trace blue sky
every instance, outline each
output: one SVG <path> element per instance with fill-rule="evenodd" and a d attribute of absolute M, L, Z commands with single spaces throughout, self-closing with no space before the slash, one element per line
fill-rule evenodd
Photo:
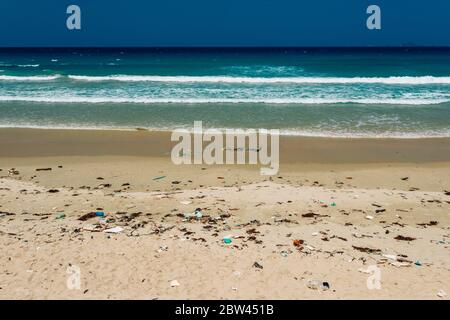
<path fill-rule="evenodd" d="M 0 47 L 15 46 L 394 46 L 405 45 L 450 46 L 450 0 L 258 0 L 115 0 L 0 0 Z M 66 7 L 72 4 L 80 5 L 82 13 L 82 30 L 70 31 L 66 28 Z M 366 25 L 366 7 L 371 4 L 380 5 L 382 12 L 382 30 L 367 30 Z"/>

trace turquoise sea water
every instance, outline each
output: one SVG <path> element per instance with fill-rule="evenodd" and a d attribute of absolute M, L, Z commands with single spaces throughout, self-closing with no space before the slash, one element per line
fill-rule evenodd
<path fill-rule="evenodd" d="M 203 120 L 203 127 L 228 128 L 278 128 L 284 133 L 310 136 L 401 137 L 450 136 L 450 51 L 420 52 L 350 52 L 333 52 L 298 50 L 258 51 L 220 50 L 198 51 L 169 50 L 163 51 L 128 50 L 76 50 L 0 51 L 0 127 L 82 128 L 109 128 L 126 129 L 140 127 L 154 129 L 170 129 L 193 126 L 194 121 Z"/>

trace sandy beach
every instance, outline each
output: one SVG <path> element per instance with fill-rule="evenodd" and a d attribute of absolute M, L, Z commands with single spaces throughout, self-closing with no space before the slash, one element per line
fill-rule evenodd
<path fill-rule="evenodd" d="M 170 158 L 171 142 L 168 132 L 19 129 L 0 129 L 0 240 L 2 251 L 0 258 L 0 298 L 5 299 L 448 299 L 450 278 L 450 138 L 410 139 L 368 139 L 280 137 L 280 172 L 274 176 L 261 176 L 256 165 L 173 165 Z M 68 287 L 68 268 L 80 268 L 80 289 Z M 367 282 L 375 266 L 379 272 L 379 289 L 369 289 Z M 95 212 L 104 212 L 104 217 L 96 216 Z M 120 232 L 104 232 L 114 228 Z"/>

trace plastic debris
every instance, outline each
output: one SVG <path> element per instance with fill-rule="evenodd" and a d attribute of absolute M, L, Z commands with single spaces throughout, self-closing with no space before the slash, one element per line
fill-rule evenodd
<path fill-rule="evenodd" d="M 96 225 L 91 224 L 83 226 L 83 230 L 88 231 L 95 232 L 99 232 L 105 229 L 104 228 L 104 227 L 100 225 Z"/>
<path fill-rule="evenodd" d="M 413 263 L 417 266 L 422 266 L 422 263 L 418 260 Z"/>
<path fill-rule="evenodd" d="M 294 241 L 293 239 L 293 245 L 296 247 L 301 247 L 304 242 L 304 241 L 299 239 L 295 239 Z"/>
<path fill-rule="evenodd" d="M 94 214 L 98 217 L 104 217 L 105 216 L 104 212 L 100 211 L 98 211 Z"/>
<path fill-rule="evenodd" d="M 193 216 L 192 215 L 191 213 L 183 213 L 184 218 L 189 219 Z"/>
<path fill-rule="evenodd" d="M 307 283 L 307 287 L 314 290 L 321 290 L 325 291 L 329 289 L 330 289 L 330 284 L 327 282 L 316 280 L 309 280 Z"/>
<path fill-rule="evenodd" d="M 375 218 L 373 216 L 367 215 L 365 218 L 369 220 L 373 220 Z"/>
<path fill-rule="evenodd" d="M 168 246 L 166 245 L 162 245 L 162 247 L 161 245 L 157 251 L 158 252 L 168 251 Z"/>
<path fill-rule="evenodd" d="M 330 205 L 330 206 L 335 207 L 336 205 L 335 201 L 334 203 L 333 201 Z"/>
<path fill-rule="evenodd" d="M 232 236 L 226 236 L 223 238 L 223 242 L 226 244 L 231 244 L 232 240 Z"/>
<path fill-rule="evenodd" d="M 96 217 L 96 213 L 95 212 L 91 212 L 86 214 L 85 214 L 78 218 L 78 220 L 83 221 L 85 221 L 89 219 L 94 218 Z"/>
<path fill-rule="evenodd" d="M 155 181 L 160 180 L 165 178 L 167 176 L 159 176 L 152 179 Z"/>
<path fill-rule="evenodd" d="M 181 201 L 180 203 L 184 205 L 188 205 L 192 203 L 191 201 Z"/>
<path fill-rule="evenodd" d="M 447 296 L 447 293 L 443 290 L 442 289 L 437 292 L 437 296 L 443 298 Z"/>
<path fill-rule="evenodd" d="M 358 271 L 366 274 L 370 274 L 373 272 L 369 269 L 365 269 L 362 268 L 358 269 Z"/>
<path fill-rule="evenodd" d="M 110 233 L 119 233 L 123 231 L 124 229 L 122 227 L 118 226 L 114 227 L 109 229 L 107 229 L 103 232 Z"/>
<path fill-rule="evenodd" d="M 59 213 L 56 217 L 56 219 L 63 219 L 67 216 L 63 213 Z"/>
<path fill-rule="evenodd" d="M 203 216 L 202 211 L 201 213 L 201 209 L 197 208 L 194 213 L 195 217 L 198 219 L 202 218 Z"/>
<path fill-rule="evenodd" d="M 393 262 L 388 262 L 392 265 L 396 267 L 407 267 L 411 266 L 411 264 L 406 262 L 391 261 Z"/>
<path fill-rule="evenodd" d="M 397 256 L 396 255 L 384 254 L 382 256 L 390 260 L 394 260 L 395 261 L 397 260 Z"/>
<path fill-rule="evenodd" d="M 180 284 L 177 280 L 173 280 L 170 282 L 170 286 L 172 287 L 176 287 L 180 286 Z"/>

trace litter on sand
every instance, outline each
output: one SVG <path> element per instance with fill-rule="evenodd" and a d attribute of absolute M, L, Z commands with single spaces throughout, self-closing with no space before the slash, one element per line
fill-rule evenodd
<path fill-rule="evenodd" d="M 226 244 L 230 244 L 232 241 L 232 237 L 230 234 L 229 236 L 225 236 L 223 239 L 223 242 Z"/>
<path fill-rule="evenodd" d="M 159 176 L 152 179 L 155 181 L 160 180 L 165 178 L 167 176 Z"/>
<path fill-rule="evenodd" d="M 78 218 L 79 221 L 87 221 L 89 219 L 94 218 L 96 217 L 96 213 L 95 212 L 92 212 L 85 214 Z"/>
<path fill-rule="evenodd" d="M 103 232 L 110 233 L 119 233 L 123 231 L 124 229 L 122 227 L 118 226 L 113 228 L 107 229 Z"/>
<path fill-rule="evenodd" d="M 173 280 L 170 282 L 170 286 L 172 287 L 176 287 L 180 286 L 180 284 L 177 280 Z"/>
<path fill-rule="evenodd" d="M 442 289 L 437 292 L 437 296 L 443 298 L 447 296 L 447 293 L 443 290 Z"/>
<path fill-rule="evenodd" d="M 307 286 L 309 289 L 316 290 L 320 290 L 318 289 L 325 291 L 329 289 L 330 289 L 330 284 L 327 282 L 316 280 L 310 280 L 307 282 Z"/>
<path fill-rule="evenodd" d="M 83 230 L 88 231 L 95 232 L 99 232 L 104 230 L 104 227 L 100 225 L 97 225 L 90 224 L 83 226 Z"/>
<path fill-rule="evenodd" d="M 104 217 L 105 216 L 104 212 L 100 211 L 97 211 L 95 214 L 95 216 L 100 217 Z"/>

